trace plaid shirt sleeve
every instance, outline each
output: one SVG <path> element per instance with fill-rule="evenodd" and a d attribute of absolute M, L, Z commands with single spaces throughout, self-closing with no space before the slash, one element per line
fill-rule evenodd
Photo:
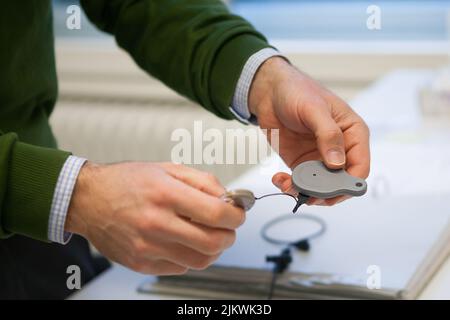
<path fill-rule="evenodd" d="M 248 98 L 250 86 L 257 71 L 262 64 L 268 59 L 275 56 L 283 56 L 278 51 L 272 48 L 265 48 L 255 53 L 249 58 L 244 66 L 239 79 L 238 80 L 233 98 L 232 104 L 230 108 L 231 112 L 235 115 L 238 120 L 246 124 L 250 122 L 254 123 L 256 119 L 250 113 L 248 106 Z"/>
<path fill-rule="evenodd" d="M 53 197 L 48 224 L 48 240 L 62 244 L 67 244 L 73 234 L 65 232 L 64 228 L 68 209 L 75 184 L 81 168 L 87 159 L 74 156 L 69 156 L 63 166 L 58 178 Z"/>

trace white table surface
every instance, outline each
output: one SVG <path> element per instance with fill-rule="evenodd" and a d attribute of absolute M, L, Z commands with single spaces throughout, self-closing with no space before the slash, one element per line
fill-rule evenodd
<path fill-rule="evenodd" d="M 389 146 L 390 142 L 402 139 L 425 140 L 432 136 L 434 130 L 424 129 L 419 110 L 417 90 L 428 81 L 432 75 L 431 71 L 421 70 L 403 70 L 389 74 L 369 88 L 352 101 L 353 108 L 365 118 L 372 132 L 372 146 L 378 152 L 372 152 L 373 156 L 383 157 L 385 153 L 391 152 Z M 83 288 L 72 295 L 70 299 L 185 299 L 186 297 L 138 293 L 136 288 L 150 276 L 139 274 L 116 264 L 111 268 L 102 274 Z M 443 193 L 450 194 L 450 184 L 448 183 L 450 175 L 450 166 L 445 165 L 446 179 L 431 179 L 426 175 L 417 174 L 417 183 L 409 184 L 409 188 L 394 188 L 398 194 L 428 194 Z M 441 267 L 420 295 L 418 299 L 450 299 L 450 258 Z M 450 160 L 450 153 L 441 154 L 440 150 L 450 150 L 448 141 L 431 138 L 432 143 L 426 143 L 426 147 L 432 152 L 438 152 L 438 158 Z M 392 162 L 390 167 L 372 169 L 371 178 L 380 174 L 387 170 L 395 171 L 397 165 L 404 167 L 404 164 Z M 238 179 L 234 184 L 247 184 L 252 180 L 259 178 L 254 171 Z M 392 128 L 403 128 L 402 135 L 392 132 Z M 386 110 L 390 112 L 386 120 Z M 448 147 L 441 149 L 440 145 Z M 442 132 L 437 134 L 442 137 Z M 397 180 L 402 180 L 400 175 Z M 437 162 L 434 166 L 440 166 Z"/>

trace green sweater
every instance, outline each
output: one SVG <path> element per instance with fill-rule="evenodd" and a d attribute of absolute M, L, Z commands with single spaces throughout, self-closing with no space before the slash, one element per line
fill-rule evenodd
<path fill-rule="evenodd" d="M 2 2 L 0 15 L 0 238 L 19 234 L 46 241 L 49 215 L 54 190 L 60 170 L 70 153 L 58 150 L 48 120 L 57 98 L 57 82 L 54 58 L 54 48 L 51 0 L 18 0 Z M 233 117 L 229 109 L 236 84 L 244 64 L 253 53 L 269 46 L 264 37 L 243 19 L 230 13 L 220 0 L 81 0 L 81 4 L 90 20 L 102 30 L 114 35 L 118 45 L 126 50 L 140 67 L 181 94 L 197 102 L 208 110 L 223 118 L 229 119 Z"/>

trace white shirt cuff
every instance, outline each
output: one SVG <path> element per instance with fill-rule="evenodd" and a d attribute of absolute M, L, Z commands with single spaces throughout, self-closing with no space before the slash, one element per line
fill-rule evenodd
<path fill-rule="evenodd" d="M 237 118 L 240 121 L 248 124 L 250 121 L 252 116 L 249 110 L 248 105 L 248 99 L 250 87 L 252 83 L 254 77 L 257 71 L 262 64 L 268 59 L 275 56 L 282 56 L 278 51 L 272 48 L 265 48 L 255 53 L 249 58 L 244 66 L 236 86 L 235 92 L 233 98 L 232 104 L 230 110 Z"/>
<path fill-rule="evenodd" d="M 69 156 L 63 166 L 58 178 L 53 197 L 48 224 L 48 240 L 62 244 L 66 244 L 69 242 L 72 234 L 64 231 L 66 218 L 73 190 L 79 173 L 86 159 L 74 156 Z"/>

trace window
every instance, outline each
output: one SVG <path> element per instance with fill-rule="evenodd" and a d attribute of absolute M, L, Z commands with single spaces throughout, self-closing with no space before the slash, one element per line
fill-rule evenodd
<path fill-rule="evenodd" d="M 248 19 L 253 25 L 270 39 L 275 40 L 311 40 L 318 41 L 322 40 L 345 41 L 374 41 L 378 40 L 389 41 L 445 41 L 449 39 L 450 27 L 450 0 L 422 0 L 388 0 L 376 1 L 354 0 L 228 0 L 229 5 L 232 11 Z M 55 33 L 57 37 L 88 37 L 93 38 L 110 37 L 99 31 L 83 16 L 83 26 L 81 30 L 69 30 L 65 28 L 66 10 L 68 5 L 80 3 L 76 0 L 54 0 Z M 365 24 L 369 15 L 366 11 L 368 6 L 376 4 L 381 10 L 381 30 L 369 30 Z"/>
<path fill-rule="evenodd" d="M 235 0 L 231 4 L 231 8 L 236 13 L 245 17 L 269 38 L 274 39 L 334 40 L 398 40 L 403 41 L 432 40 L 447 40 L 450 21 L 450 1 L 415 1 L 393 0 L 385 1 L 333 0 Z M 376 4 L 381 10 L 381 30 L 369 30 L 365 24 L 369 15 L 366 11 L 368 6 Z"/>

